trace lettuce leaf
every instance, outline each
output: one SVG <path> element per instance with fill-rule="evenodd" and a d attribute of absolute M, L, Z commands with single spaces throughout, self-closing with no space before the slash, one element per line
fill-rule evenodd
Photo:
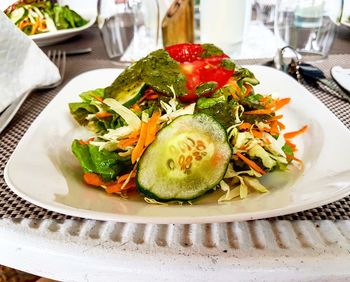
<path fill-rule="evenodd" d="M 78 140 L 74 140 L 72 144 L 72 151 L 75 156 L 78 160 L 84 171 L 84 172 L 95 173 L 99 174 L 106 181 L 111 181 L 115 180 L 116 176 L 131 169 L 131 162 L 129 157 L 120 157 L 117 152 L 110 152 L 106 150 L 99 150 L 99 147 L 89 144 L 81 144 Z"/>

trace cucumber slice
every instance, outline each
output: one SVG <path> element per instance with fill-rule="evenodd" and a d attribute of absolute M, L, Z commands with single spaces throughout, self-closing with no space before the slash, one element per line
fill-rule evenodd
<path fill-rule="evenodd" d="M 10 18 L 13 23 L 16 24 L 23 20 L 28 14 L 28 12 L 25 8 L 21 7 L 12 11 L 10 15 Z"/>
<path fill-rule="evenodd" d="M 227 135 L 225 130 L 215 119 L 208 115 L 204 114 L 197 114 L 193 115 L 184 115 L 177 118 L 171 123 L 159 132 L 154 142 L 149 146 L 140 159 L 136 177 L 138 190 L 143 193 L 148 197 L 161 201 L 166 201 L 177 200 L 184 201 L 196 198 L 215 187 L 221 181 L 225 174 L 232 152 L 231 147 L 227 141 Z"/>
<path fill-rule="evenodd" d="M 130 107 L 131 106 L 139 100 L 142 96 L 147 87 L 147 85 L 143 82 L 137 82 L 134 84 L 130 84 L 127 88 L 122 90 L 118 92 L 112 97 L 122 104 L 126 107 Z"/>

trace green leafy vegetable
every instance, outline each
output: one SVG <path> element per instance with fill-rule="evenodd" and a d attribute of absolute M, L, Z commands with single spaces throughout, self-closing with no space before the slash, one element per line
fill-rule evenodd
<path fill-rule="evenodd" d="M 202 44 L 202 48 L 205 50 L 201 53 L 201 57 L 204 58 L 206 58 L 214 56 L 220 56 L 224 54 L 222 50 L 213 44 Z"/>
<path fill-rule="evenodd" d="M 117 152 L 110 152 L 105 150 L 101 150 L 96 146 L 89 144 L 81 144 L 78 140 L 74 140 L 72 144 L 72 151 L 73 153 L 79 161 L 84 171 L 84 172 L 95 173 L 99 174 L 106 181 L 111 181 L 115 180 L 116 176 L 123 172 L 129 170 L 131 165 L 131 162 L 129 158 L 123 158 L 119 156 Z"/>
<path fill-rule="evenodd" d="M 215 90 L 215 89 L 218 85 L 218 83 L 214 81 L 210 81 L 200 84 L 195 90 L 195 92 L 197 96 L 201 96 L 209 93 Z"/>

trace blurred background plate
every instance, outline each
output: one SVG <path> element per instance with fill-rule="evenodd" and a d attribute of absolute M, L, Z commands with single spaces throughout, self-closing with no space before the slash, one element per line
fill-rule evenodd
<path fill-rule="evenodd" d="M 344 4 L 343 11 L 342 19 L 341 21 L 342 25 L 346 26 L 350 28 L 350 0 L 344 0 Z"/>
<path fill-rule="evenodd" d="M 89 19 L 89 18 L 81 14 L 84 18 L 88 20 L 88 23 L 82 27 L 60 30 L 53 32 L 42 33 L 29 36 L 39 47 L 51 45 L 60 42 L 64 41 L 74 36 L 87 29 L 93 25 L 95 21 L 95 17 Z"/>
<path fill-rule="evenodd" d="M 89 22 L 87 24 L 78 28 L 75 28 L 60 30 L 54 32 L 50 32 L 32 35 L 29 37 L 32 39 L 40 46 L 46 46 L 61 42 L 66 40 L 72 37 L 77 35 L 83 31 L 91 27 L 95 22 L 97 15 L 97 0 L 87 0 L 83 1 L 75 0 L 58 0 L 57 3 L 62 6 L 67 5 L 79 14 Z M 16 1 L 12 0 L 0 0 L 0 10 L 4 11 L 8 7 Z"/>
<path fill-rule="evenodd" d="M 40 47 L 50 45 L 67 40 L 68 39 L 75 36 L 92 26 L 95 22 L 97 14 L 97 0 L 87 0 L 83 1 L 75 0 L 58 0 L 57 3 L 62 6 L 67 5 L 79 14 L 89 22 L 82 27 L 70 29 L 62 30 L 55 32 L 34 35 L 30 36 Z"/>

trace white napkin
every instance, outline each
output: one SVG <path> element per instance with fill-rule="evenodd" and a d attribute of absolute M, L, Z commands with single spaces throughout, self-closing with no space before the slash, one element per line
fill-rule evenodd
<path fill-rule="evenodd" d="M 48 85 L 57 81 L 61 78 L 57 68 L 39 48 L 32 40 L 15 26 L 1 10 L 0 12 L 0 96 L 0 112 L 2 111 L 16 99 L 27 91 L 39 86 Z"/>

